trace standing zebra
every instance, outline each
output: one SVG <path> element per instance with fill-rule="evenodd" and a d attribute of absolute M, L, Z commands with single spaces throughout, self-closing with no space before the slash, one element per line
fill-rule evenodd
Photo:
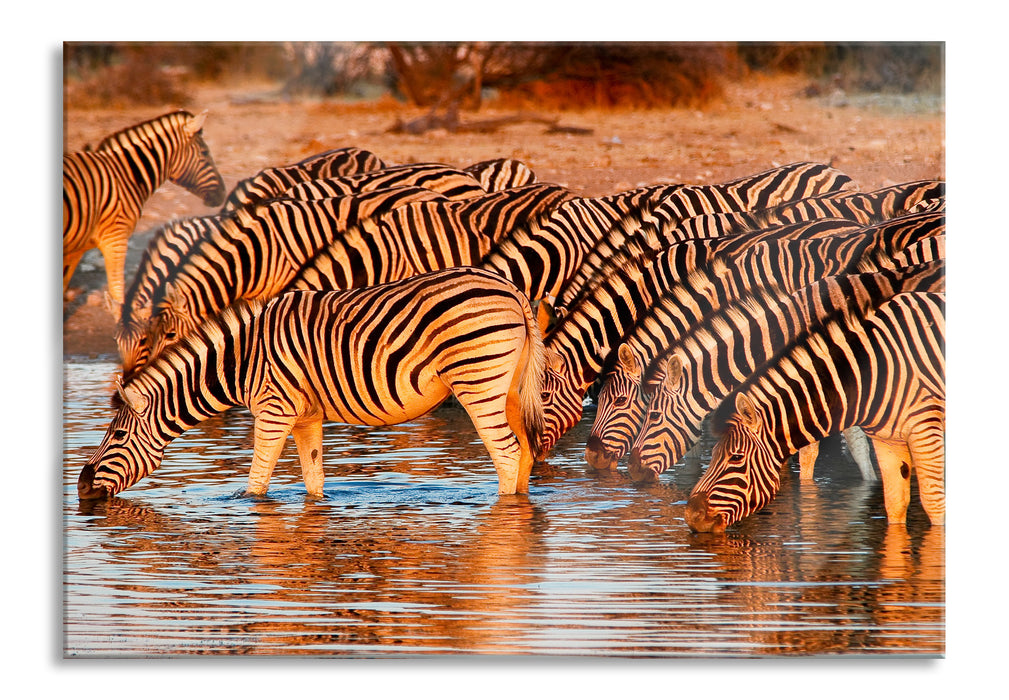
<path fill-rule="evenodd" d="M 495 275 L 471 268 L 456 268 L 421 275 L 392 284 L 342 292 L 291 292 L 269 301 L 241 303 L 204 322 L 186 341 L 176 345 L 118 388 L 116 413 L 99 448 L 83 468 L 77 486 L 81 500 L 109 497 L 129 487 L 159 467 L 166 446 L 188 429 L 232 406 L 246 406 L 254 415 L 254 454 L 246 492 L 263 496 L 288 435 L 294 435 L 308 495 L 323 496 L 322 421 L 378 426 L 410 421 L 432 410 L 452 393 L 467 411 L 496 468 L 500 494 L 526 493 L 542 419 L 539 398 L 543 350 L 539 332 L 528 301 L 513 285 Z"/>
<path fill-rule="evenodd" d="M 865 317 L 840 318 L 783 349 L 774 362 L 752 376 L 722 401 L 712 420 L 712 431 L 721 437 L 713 450 L 710 466 L 689 495 L 685 520 L 693 531 L 720 531 L 765 506 L 776 495 L 786 459 L 801 447 L 850 426 L 860 426 L 873 442 L 882 475 L 885 507 L 889 523 L 904 523 L 910 499 L 910 475 L 916 471 L 921 502 L 932 524 L 944 522 L 945 341 L 945 294 L 913 293 L 898 294 Z"/>
<path fill-rule="evenodd" d="M 224 201 L 221 212 L 225 212 L 243 208 L 279 196 L 286 190 L 300 183 L 316 179 L 345 176 L 385 168 L 384 162 L 373 153 L 354 147 L 346 147 L 332 150 L 317 154 L 291 165 L 267 168 L 252 176 L 241 181 L 233 188 Z"/>
<path fill-rule="evenodd" d="M 789 293 L 765 289 L 743 296 L 704 321 L 703 325 L 677 338 L 643 368 L 633 372 L 623 368 L 615 385 L 600 391 L 600 409 L 588 444 L 616 454 L 631 448 L 630 473 L 637 480 L 656 477 L 676 463 L 701 436 L 703 421 L 727 394 L 743 382 L 785 346 L 836 317 L 853 314 L 864 315 L 898 294 L 910 291 L 942 292 L 945 288 L 943 263 L 932 263 L 913 268 L 828 277 Z M 636 392 L 623 400 L 620 416 L 607 416 L 615 402 L 626 395 L 616 393 L 621 384 L 637 374 Z M 639 362 L 637 353 L 622 349 L 618 366 Z M 646 393 L 650 398 L 646 405 L 640 397 Z M 627 433 L 637 437 L 627 443 Z"/>
<path fill-rule="evenodd" d="M 85 252 L 96 247 L 101 251 L 105 263 L 109 297 L 117 307 L 124 301 L 124 269 L 128 240 L 141 216 L 145 203 L 167 179 L 202 198 L 206 206 L 217 206 L 222 202 L 225 194 L 224 184 L 202 135 L 206 112 L 196 116 L 179 110 L 130 127 L 106 137 L 95 150 L 71 153 L 63 156 L 63 288 L 65 293 L 74 271 Z M 119 309 L 114 307 L 113 313 L 118 319 Z"/>

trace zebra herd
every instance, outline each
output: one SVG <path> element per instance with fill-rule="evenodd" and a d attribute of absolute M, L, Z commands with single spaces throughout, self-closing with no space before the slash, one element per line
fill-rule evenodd
<path fill-rule="evenodd" d="M 453 396 L 468 413 L 495 466 L 500 494 L 527 493 L 534 467 L 581 418 L 585 401 L 594 398 L 597 408 L 584 456 L 591 470 L 612 471 L 626 458 L 629 477 L 638 482 L 656 479 L 683 459 L 709 428 L 718 437 L 709 467 L 690 494 L 684 517 L 692 531 L 721 531 L 770 502 L 790 455 L 799 453 L 802 479 L 810 479 L 818 442 L 842 431 L 865 478 L 882 480 L 887 519 L 904 523 L 915 473 L 925 514 L 937 525 L 944 519 L 944 182 L 921 180 L 861 193 L 851 178 L 825 164 L 794 163 L 716 185 L 656 184 L 599 197 L 582 197 L 556 184 L 540 183 L 528 165 L 504 157 L 457 168 L 437 163 L 391 165 L 361 148 L 340 148 L 252 175 L 227 193 L 202 136 L 203 117 L 178 112 L 123 130 L 92 151 L 64 156 L 64 290 L 83 251 L 98 246 L 104 255 L 123 373 L 113 400 L 115 414 L 100 446 L 80 472 L 80 499 L 108 498 L 156 470 L 167 444 L 205 419 L 234 406 L 245 406 L 254 416 L 254 453 L 246 492 L 262 496 L 289 434 L 294 438 L 308 495 L 323 496 L 322 422 L 381 426 L 413 420 Z M 170 220 L 155 232 L 129 288 L 122 285 L 123 250 L 145 200 L 167 178 L 222 209 L 213 215 Z"/>

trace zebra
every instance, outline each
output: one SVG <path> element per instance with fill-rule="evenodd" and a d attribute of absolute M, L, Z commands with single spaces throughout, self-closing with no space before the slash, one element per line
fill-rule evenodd
<path fill-rule="evenodd" d="M 468 413 L 496 468 L 499 494 L 527 493 L 541 421 L 542 342 L 528 300 L 511 283 L 483 270 L 459 267 L 424 274 L 391 284 L 339 292 L 310 291 L 285 293 L 268 301 L 241 302 L 204 321 L 196 332 L 119 385 L 113 402 L 117 410 L 98 449 L 82 468 L 77 487 L 81 501 L 111 497 L 136 483 L 159 467 L 167 445 L 187 430 L 233 406 L 245 406 L 254 415 L 254 454 L 246 494 L 263 497 L 288 435 L 294 435 L 308 496 L 323 497 L 322 428 L 324 421 L 376 426 L 404 423 L 429 412 L 452 394 Z"/>
<path fill-rule="evenodd" d="M 727 211 L 700 213 L 690 209 L 690 198 L 683 195 L 670 197 L 651 212 L 650 221 L 624 221 L 586 255 L 581 267 L 558 293 L 554 303 L 555 311 L 562 314 L 573 305 L 589 279 L 600 272 L 607 260 L 613 260 L 630 241 L 638 241 L 656 250 L 686 240 L 727 236 L 820 219 L 846 219 L 866 226 L 888 220 L 907 212 L 925 199 L 931 201 L 945 191 L 942 181 L 919 181 L 883 188 L 869 193 L 853 192 L 847 189 L 848 183 L 843 177 L 830 177 L 836 172 L 814 164 L 800 164 L 788 166 L 807 177 L 805 190 L 796 191 L 787 180 L 784 192 L 758 189 L 749 193 L 750 199 Z M 799 197 L 788 201 L 780 200 L 785 195 Z M 760 181 L 766 173 L 752 177 Z M 703 192 L 703 186 L 690 186 Z"/>
<path fill-rule="evenodd" d="M 529 166 L 519 160 L 508 158 L 499 158 L 477 162 L 465 167 L 464 171 L 476 177 L 486 192 L 493 192 L 535 184 L 537 180 L 536 175 Z"/>
<path fill-rule="evenodd" d="M 652 480 L 675 464 L 701 436 L 703 420 L 716 408 L 720 400 L 776 354 L 781 348 L 836 317 L 854 314 L 863 315 L 896 295 L 910 291 L 945 292 L 944 265 L 940 262 L 901 269 L 827 277 L 790 293 L 764 288 L 743 296 L 711 316 L 690 333 L 682 335 L 647 364 L 625 344 L 618 363 L 626 367 L 634 360 L 639 392 L 650 397 L 646 404 L 633 394 L 622 404 L 621 420 L 611 420 L 612 429 L 598 416 L 588 446 L 603 445 L 611 452 L 630 449 L 629 471 L 634 480 Z M 600 413 L 606 413 L 602 406 L 624 396 L 606 395 L 607 386 L 600 393 Z M 875 480 L 871 465 L 859 464 L 865 478 Z M 802 479 L 810 479 L 812 462 L 803 465 Z M 636 375 L 630 371 L 622 371 L 623 382 Z M 627 432 L 635 437 L 626 442 Z"/>
<path fill-rule="evenodd" d="M 276 199 L 236 216 L 240 231 L 224 242 L 205 242 L 184 262 L 152 302 L 153 312 L 145 333 L 144 351 L 148 360 L 193 329 L 201 319 L 240 299 L 268 298 L 284 291 L 314 289 L 339 290 L 385 283 L 431 270 L 476 264 L 503 231 L 568 197 L 568 190 L 556 185 L 544 184 L 490 194 L 477 199 L 451 201 L 424 188 L 393 188 L 339 198 L 307 201 Z"/>
<path fill-rule="evenodd" d="M 691 491 L 684 516 L 693 531 L 721 531 L 768 504 L 779 488 L 782 468 L 789 456 L 804 445 L 849 426 L 860 425 L 873 442 L 881 471 L 887 520 L 893 524 L 905 523 L 910 497 L 911 470 L 917 473 L 920 501 L 932 524 L 944 523 L 945 339 L 945 294 L 910 292 L 896 295 L 867 316 L 839 319 L 783 349 L 772 363 L 749 378 L 722 401 L 712 418 L 712 432 L 719 436 L 707 470 Z"/>
<path fill-rule="evenodd" d="M 202 198 L 205 206 L 218 206 L 224 198 L 225 186 L 202 134 L 207 112 L 195 116 L 185 111 L 175 111 L 124 129 L 103 139 L 95 150 L 70 153 L 63 156 L 63 292 L 67 290 L 74 271 L 85 252 L 96 247 L 101 251 L 105 263 L 110 309 L 117 319 L 124 294 L 124 267 L 128 241 L 140 218 L 145 203 L 167 179 Z"/>
<path fill-rule="evenodd" d="M 876 242 L 873 236 L 848 220 L 824 220 L 771 230 L 759 235 L 687 241 L 613 269 L 546 336 L 548 360 L 544 384 L 545 430 L 538 459 L 542 460 L 558 439 L 581 419 L 585 393 L 608 364 L 610 355 L 662 298 L 677 312 L 666 316 L 664 333 L 684 333 L 727 300 L 754 286 L 789 284 L 796 288 L 826 274 L 835 274 L 863 260 Z"/>
<path fill-rule="evenodd" d="M 237 183 L 224 200 L 221 211 L 226 212 L 244 208 L 263 201 L 277 197 L 286 190 L 302 182 L 317 179 L 350 175 L 386 168 L 385 163 L 372 152 L 354 147 L 344 147 L 316 154 L 290 165 L 266 168 L 256 174 Z"/>
<path fill-rule="evenodd" d="M 285 190 L 277 196 L 296 199 L 316 199 L 347 195 L 386 188 L 409 186 L 421 187 L 441 194 L 449 199 L 457 200 L 475 198 L 487 194 L 480 181 L 467 172 L 438 163 L 421 163 L 385 168 L 346 176 L 314 179 L 299 183 Z"/>

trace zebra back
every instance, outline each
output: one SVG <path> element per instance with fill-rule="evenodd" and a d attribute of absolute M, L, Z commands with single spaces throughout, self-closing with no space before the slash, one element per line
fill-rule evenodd
<path fill-rule="evenodd" d="M 374 153 L 355 147 L 345 147 L 331 150 L 313 155 L 294 164 L 263 169 L 256 174 L 239 182 L 226 197 L 221 211 L 229 211 L 244 208 L 256 203 L 280 196 L 286 190 L 300 183 L 315 179 L 340 177 L 383 168 L 385 164 Z"/>
<path fill-rule="evenodd" d="M 716 237 L 744 231 L 742 227 L 732 223 L 746 219 L 749 213 L 798 199 L 847 190 L 852 186 L 849 177 L 827 166 L 810 163 L 795 163 L 719 184 L 673 186 L 662 200 L 642 218 L 627 217 L 597 241 L 578 269 L 557 294 L 556 308 L 562 312 L 573 305 L 583 287 L 632 241 L 657 249 L 690 239 Z M 704 217 L 704 226 L 687 227 L 685 223 Z M 764 225 L 754 225 L 750 231 L 770 227 L 771 221 Z"/>
<path fill-rule="evenodd" d="M 284 191 L 281 196 L 297 199 L 312 199 L 345 195 L 391 187 L 416 186 L 437 192 L 449 199 L 458 200 L 474 198 L 487 193 L 476 178 L 466 172 L 437 163 L 422 163 L 387 168 L 344 177 L 315 179 L 296 185 Z"/>
<path fill-rule="evenodd" d="M 595 198 L 575 198 L 502 238 L 482 261 L 481 266 L 511 280 L 533 300 L 540 300 L 555 295 L 577 268 L 584 254 L 622 218 L 643 216 L 675 186 L 658 185 Z"/>
<path fill-rule="evenodd" d="M 452 202 L 422 202 L 390 212 L 386 216 L 353 230 L 317 252 L 288 284 L 288 290 L 343 289 L 379 284 L 422 272 L 454 266 L 478 264 L 495 242 L 513 230 L 558 208 L 570 195 L 566 189 L 554 184 L 538 184 L 489 194 L 479 198 Z"/>
<path fill-rule="evenodd" d="M 518 160 L 509 158 L 499 158 L 474 163 L 464 168 L 464 171 L 477 178 L 485 192 L 493 192 L 521 187 L 538 182 L 535 173 L 525 164 Z"/>

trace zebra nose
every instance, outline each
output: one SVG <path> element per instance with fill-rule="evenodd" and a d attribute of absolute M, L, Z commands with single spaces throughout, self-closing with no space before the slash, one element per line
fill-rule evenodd
<path fill-rule="evenodd" d="M 631 478 L 635 482 L 651 482 L 657 480 L 658 475 L 654 468 L 646 467 L 641 463 L 639 448 L 634 448 L 631 452 L 630 458 L 628 462 L 628 472 Z"/>
<path fill-rule="evenodd" d="M 708 508 L 708 495 L 705 491 L 692 494 L 689 498 L 685 513 L 685 519 L 688 526 L 693 532 L 712 532 L 716 530 L 723 519 L 710 516 Z"/>
<path fill-rule="evenodd" d="M 617 456 L 607 450 L 600 439 L 596 436 L 592 434 L 587 441 L 585 455 L 586 461 L 590 467 L 596 471 L 616 471 Z"/>
<path fill-rule="evenodd" d="M 94 481 L 95 471 L 93 465 L 87 464 L 82 470 L 78 480 L 78 490 L 79 500 L 94 500 L 107 498 L 111 495 L 108 487 L 94 487 Z"/>

